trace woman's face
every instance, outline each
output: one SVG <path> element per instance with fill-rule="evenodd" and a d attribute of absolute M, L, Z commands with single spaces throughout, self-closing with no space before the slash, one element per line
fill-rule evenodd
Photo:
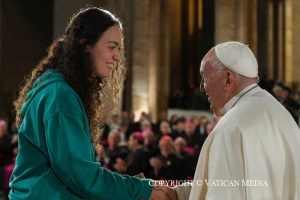
<path fill-rule="evenodd" d="M 98 40 L 94 46 L 88 46 L 87 50 L 90 54 L 95 67 L 95 71 L 96 75 L 102 78 L 110 77 L 109 76 L 113 68 L 116 67 L 119 62 L 121 58 L 122 37 L 122 33 L 120 27 L 116 25 L 112 26 L 106 30 Z"/>

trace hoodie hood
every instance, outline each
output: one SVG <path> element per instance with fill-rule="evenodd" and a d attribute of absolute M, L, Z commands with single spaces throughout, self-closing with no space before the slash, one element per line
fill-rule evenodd
<path fill-rule="evenodd" d="M 45 71 L 34 83 L 30 91 L 28 92 L 27 97 L 27 98 L 23 104 L 21 109 L 21 113 L 22 117 L 24 117 L 29 105 L 30 105 L 33 99 L 42 89 L 55 82 L 64 81 L 65 81 L 64 75 L 53 69 L 48 69 L 50 70 Z"/>

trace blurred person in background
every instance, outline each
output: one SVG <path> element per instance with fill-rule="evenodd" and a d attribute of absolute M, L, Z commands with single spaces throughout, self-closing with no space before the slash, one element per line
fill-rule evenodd
<path fill-rule="evenodd" d="M 130 135 L 127 145 L 128 145 L 129 152 L 125 160 L 120 158 L 117 159 L 115 165 L 114 163 L 114 168 L 119 172 L 123 174 L 134 175 L 141 173 L 142 173 L 146 176 L 148 175 L 150 166 L 149 163 L 150 154 L 149 153 L 145 148 L 143 148 L 144 141 L 143 134 L 140 132 L 135 132 Z"/>
<path fill-rule="evenodd" d="M 2 192 L 4 196 L 8 196 L 7 195 L 9 189 L 8 184 L 8 177 L 9 177 L 11 173 L 11 169 L 14 165 L 14 159 L 17 152 L 17 146 L 16 148 L 17 140 L 16 142 L 17 137 L 15 136 L 12 137 L 9 133 L 8 125 L 8 121 L 4 119 L 0 119 L 0 192 Z"/>
<path fill-rule="evenodd" d="M 198 155 L 196 154 L 190 154 L 186 149 L 187 144 L 183 137 L 177 137 L 174 142 L 174 147 L 176 155 L 181 159 L 183 163 L 186 163 L 181 167 L 183 167 L 184 177 L 185 180 L 192 180 L 194 175 L 194 173 L 196 166 L 198 158 Z"/>
<path fill-rule="evenodd" d="M 165 135 L 160 138 L 159 142 L 159 146 L 161 154 L 159 156 L 151 158 L 150 161 L 150 165 L 151 165 L 153 169 L 151 173 L 150 174 L 150 178 L 162 180 L 183 180 L 185 171 L 184 173 L 183 167 L 184 163 L 182 162 L 183 160 L 178 156 L 176 154 L 174 150 L 174 146 L 173 141 L 171 137 L 167 135 Z"/>
<path fill-rule="evenodd" d="M 150 158 L 156 156 L 160 154 L 160 150 L 158 146 L 157 141 L 156 141 L 152 130 L 151 129 L 147 129 L 142 132 L 144 140 L 144 148 L 149 152 L 150 156 Z"/>
<path fill-rule="evenodd" d="M 121 146 L 120 138 L 120 134 L 118 130 L 116 129 L 109 132 L 107 140 L 107 146 L 98 149 L 101 149 L 99 150 L 98 151 L 98 156 L 101 157 L 97 159 L 105 165 L 102 166 L 112 171 L 116 171 L 115 167 L 114 169 L 115 162 L 116 164 L 117 159 L 125 159 L 127 156 L 129 152 L 127 147 L 125 146 Z"/>

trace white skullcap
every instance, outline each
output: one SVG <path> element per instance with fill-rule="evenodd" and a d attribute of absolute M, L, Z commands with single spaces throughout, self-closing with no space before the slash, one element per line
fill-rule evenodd
<path fill-rule="evenodd" d="M 246 77 L 253 78 L 258 76 L 258 65 L 256 57 L 248 46 L 239 42 L 232 41 L 219 44 L 215 46 L 215 52 L 218 59 L 228 68 L 237 73 Z"/>

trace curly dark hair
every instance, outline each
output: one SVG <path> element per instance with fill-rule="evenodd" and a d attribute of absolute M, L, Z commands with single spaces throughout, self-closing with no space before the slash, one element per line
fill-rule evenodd
<path fill-rule="evenodd" d="M 22 105 L 27 98 L 27 94 L 36 80 L 42 73 L 48 69 L 54 69 L 64 74 L 66 80 L 70 85 L 78 94 L 82 101 L 89 120 L 91 132 L 91 136 L 95 147 L 98 146 L 100 138 L 100 132 L 101 124 L 103 127 L 103 119 L 100 114 L 99 109 L 101 109 L 101 93 L 106 81 L 97 76 L 93 75 L 94 64 L 91 59 L 90 54 L 85 51 L 87 46 L 93 46 L 109 27 L 117 25 L 122 31 L 122 24 L 114 15 L 107 11 L 96 7 L 87 7 L 89 8 L 82 9 L 76 14 L 72 16 L 63 36 L 53 42 L 48 51 L 48 55 L 42 59 L 38 65 L 33 70 L 31 74 L 25 78 L 24 83 L 20 90 L 19 95 L 14 104 L 16 112 L 16 124 L 18 128 L 23 120 L 20 111 Z M 116 85 L 114 88 L 117 90 L 121 88 L 118 85 L 122 84 L 124 79 L 124 73 L 118 73 L 119 69 L 122 68 L 122 61 L 113 69 L 111 80 Z M 114 91 L 112 96 L 118 95 L 118 91 Z"/>

